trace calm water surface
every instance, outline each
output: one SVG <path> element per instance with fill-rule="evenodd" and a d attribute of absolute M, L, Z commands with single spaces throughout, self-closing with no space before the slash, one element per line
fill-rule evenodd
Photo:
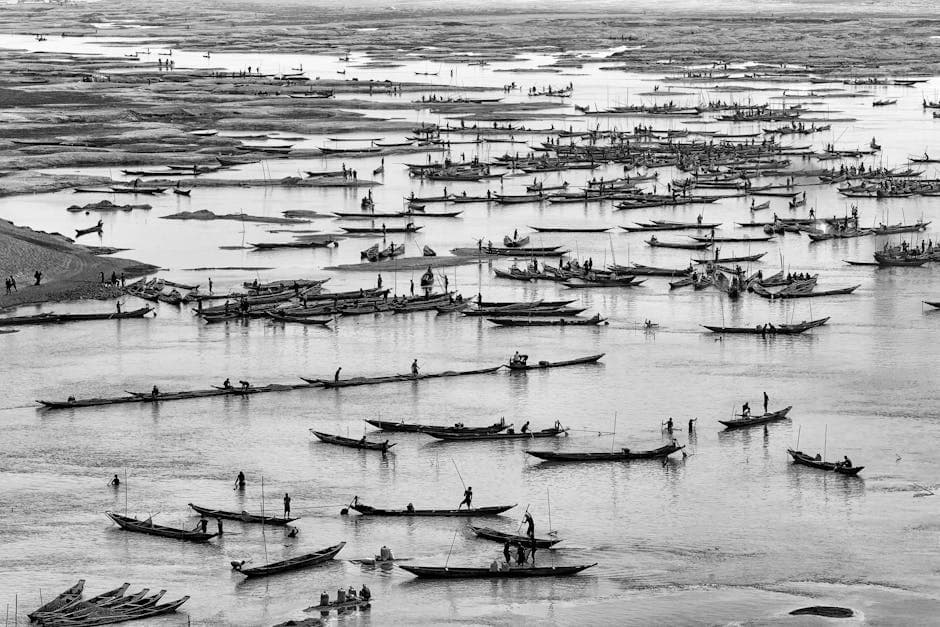
<path fill-rule="evenodd" d="M 370 612 L 329 618 L 335 624 L 544 623 L 589 624 L 810 623 L 786 614 L 803 605 L 842 604 L 871 624 L 934 624 L 940 609 L 936 499 L 914 497 L 920 487 L 937 485 L 938 398 L 935 348 L 940 340 L 940 315 L 922 310 L 921 299 L 940 296 L 936 267 L 879 270 L 847 266 L 842 259 L 869 259 L 886 237 L 818 243 L 790 233 L 764 245 L 725 245 L 724 252 L 768 252 L 758 269 L 820 272 L 820 287 L 861 286 L 855 295 L 786 303 L 746 296 L 734 303 L 713 291 L 669 291 L 666 279 L 652 278 L 640 289 L 570 293 L 558 285 L 497 282 L 490 266 L 507 267 L 507 260 L 446 270 L 452 288 L 493 299 L 573 298 L 611 321 L 600 328 L 499 329 L 485 321 L 424 313 L 341 319 L 331 330 L 256 322 L 203 326 L 188 311 L 161 304 L 156 319 L 26 328 L 1 338 L 3 391 L 0 448 L 0 606 L 31 608 L 82 577 L 91 595 L 125 582 L 192 596 L 183 614 L 153 622 L 255 625 L 300 617 L 321 591 L 368 583 L 376 599 Z M 125 255 L 164 267 L 163 277 L 225 289 L 251 278 L 329 277 L 331 290 L 371 286 L 375 274 L 322 272 L 324 266 L 355 261 L 374 239 L 345 239 L 336 250 L 253 252 L 218 247 L 290 239 L 282 225 L 161 221 L 170 212 L 204 209 L 276 216 L 285 209 L 354 210 L 362 192 L 338 189 L 241 189 L 232 187 L 148 198 L 152 211 L 103 215 L 105 234 L 93 243 L 132 249 Z M 555 529 L 564 542 L 537 556 L 543 564 L 595 563 L 598 567 L 568 580 L 422 582 L 399 570 L 367 569 L 344 560 L 373 556 L 383 544 L 420 564 L 487 565 L 501 547 L 473 538 L 460 519 L 383 520 L 338 515 L 354 495 L 376 506 L 454 507 L 466 483 L 473 486 L 476 505 L 519 504 L 491 525 L 514 530 L 528 508 L 541 535 Z M 426 371 L 497 365 L 518 349 L 538 360 L 607 353 L 597 366 L 335 390 L 310 389 L 271 395 L 38 412 L 33 400 L 120 395 L 126 390 L 202 388 L 228 377 L 256 382 L 299 382 L 298 376 L 328 376 L 341 364 L 345 376 L 403 373 L 415 357 Z M 537 224 L 616 225 L 652 218 L 733 222 L 750 220 L 744 197 L 704 206 L 622 212 L 608 205 L 466 205 L 459 220 L 428 220 L 421 233 L 404 239 L 410 256 L 426 243 L 441 252 Z M 808 99 L 821 117 L 858 119 L 793 143 L 863 148 L 874 135 L 885 150 L 865 164 L 897 165 L 937 144 L 937 123 L 919 102 L 939 89 L 934 78 L 924 86 L 856 88 L 900 100 L 896 106 L 871 109 L 871 97 Z M 596 105 L 716 98 L 758 102 L 820 85 L 745 83 L 758 90 L 740 94 L 672 85 L 691 96 L 645 96 L 662 76 L 599 71 L 595 64 L 561 74 L 505 73 L 494 69 L 543 65 L 548 57 L 478 68 L 441 64 L 439 80 L 468 85 L 575 85 L 575 103 Z M 558 442 L 439 443 L 417 434 L 388 435 L 397 445 L 387 458 L 321 444 L 309 436 L 309 428 L 359 437 L 366 418 L 483 425 L 500 418 L 541 428 L 559 419 L 573 431 Z M 196 524 L 186 504 L 260 512 L 264 477 L 265 510 L 279 510 L 282 493 L 291 493 L 300 536 L 228 522 L 224 538 L 201 547 L 122 532 L 102 514 L 111 508 L 179 527 Z M 697 417 L 697 433 L 676 432 L 690 456 L 665 463 L 545 465 L 524 454 L 525 449 L 604 450 L 614 445 L 653 449 L 668 441 L 660 426 L 671 415 L 680 426 Z M 688 253 L 648 249 L 641 234 L 533 235 L 536 245 L 560 244 L 593 261 L 684 266 Z M 103 198 L 62 192 L 0 199 L 0 216 L 36 228 L 70 233 L 98 218 L 64 212 L 65 206 Z M 250 64 L 275 73 L 302 63 L 308 74 L 330 76 L 346 65 L 333 58 L 176 53 L 177 67 L 243 67 Z M 275 561 L 342 541 L 348 542 L 335 564 L 248 583 L 228 568 L 231 560 Z M 402 163 L 427 160 L 425 153 L 389 157 L 375 195 L 378 210 L 398 209 L 404 196 L 440 194 L 445 184 L 410 180 Z M 751 324 L 832 316 L 829 326 L 790 338 L 727 337 L 723 342 L 701 332 L 700 324 Z M 934 198 L 857 200 L 863 225 L 940 218 Z M 756 407 L 764 390 L 774 406 L 794 405 L 791 420 L 760 429 L 724 434 L 717 423 L 747 399 Z M 856 480 L 790 465 L 785 448 L 798 444 L 805 451 L 848 456 L 866 468 Z M 699 122 L 668 119 L 555 117 L 530 126 L 702 128 Z M 4 47 L 77 46 L 80 51 L 126 53 L 135 50 L 102 42 L 4 37 Z M 809 185 L 806 197 L 820 216 L 845 215 L 851 205 L 829 186 Z M 336 158 L 266 162 L 272 178 L 340 166 Z M 358 69 L 350 62 L 347 77 L 413 80 L 415 71 L 435 71 L 420 62 L 394 70 Z M 520 193 L 528 177 L 496 183 L 448 184 L 448 191 Z M 490 159 L 524 144 L 455 145 L 452 155 Z M 546 176 L 546 184 L 620 174 L 618 166 Z M 385 284 L 402 294 L 421 272 L 385 272 Z M 101 311 L 114 303 L 90 302 L 20 310 Z M 369 158 L 345 161 L 365 177 L 379 162 Z M 428 112 L 388 112 L 415 121 L 444 122 Z M 224 176 L 255 179 L 263 166 L 251 164 Z M 708 128 L 753 133 L 759 125 L 721 123 Z M 337 221 L 320 219 L 301 227 L 336 233 Z M 783 200 L 755 218 L 790 215 Z M 244 495 L 231 490 L 239 469 L 249 477 Z M 225 266 L 267 267 L 253 272 L 189 269 Z M 129 477 L 118 492 L 104 486 L 113 473 Z M 648 318 L 662 325 L 656 333 L 643 333 L 638 322 Z M 326 145 L 325 136 L 306 136 L 298 147 Z M 678 173 L 660 169 L 660 189 Z"/>

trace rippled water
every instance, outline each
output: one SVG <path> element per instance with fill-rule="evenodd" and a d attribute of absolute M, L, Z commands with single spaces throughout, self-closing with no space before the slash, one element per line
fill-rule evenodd
<path fill-rule="evenodd" d="M 939 610 L 935 499 L 914 497 L 919 485 L 937 485 L 937 384 L 935 347 L 940 339 L 940 314 L 922 311 L 921 299 L 938 296 L 936 267 L 879 270 L 844 265 L 842 259 L 868 259 L 885 237 L 809 244 L 805 237 L 788 234 L 749 252 L 769 252 L 760 268 L 820 272 L 820 287 L 861 286 L 855 295 L 786 303 L 747 296 L 733 303 L 712 291 L 669 291 L 665 279 L 653 278 L 638 289 L 569 293 L 558 285 L 495 281 L 488 264 L 446 270 L 453 288 L 494 299 L 574 298 L 612 321 L 600 328 L 499 329 L 484 321 L 423 313 L 341 319 L 334 329 L 294 328 L 263 322 L 202 326 L 187 311 L 160 304 L 157 319 L 26 328 L 0 338 L 4 389 L 0 446 L 0 604 L 30 608 L 82 577 L 91 595 L 126 581 L 193 597 L 183 608 L 195 623 L 266 624 L 300 615 L 326 589 L 368 583 L 377 599 L 369 613 L 339 617 L 339 624 L 536 623 L 598 624 L 799 623 L 786 613 L 803 605 L 830 604 L 855 608 L 863 623 L 931 624 Z M 283 209 L 353 210 L 360 193 L 346 190 L 196 189 L 191 198 L 155 196 L 152 211 L 106 215 L 102 244 L 133 249 L 125 255 L 163 266 L 167 278 L 227 289 L 253 273 L 186 270 L 195 267 L 264 266 L 260 279 L 331 275 L 331 290 L 371 285 L 373 273 L 326 273 L 320 267 L 354 261 L 373 240 L 345 239 L 336 250 L 254 253 L 217 247 L 289 238 L 270 225 L 165 221 L 158 216 L 196 208 L 278 216 Z M 487 565 L 501 547 L 473 538 L 459 519 L 382 520 L 338 515 L 354 495 L 376 506 L 454 507 L 460 499 L 466 481 L 479 505 L 519 503 L 494 526 L 516 529 L 526 508 L 534 514 L 539 534 L 558 530 L 559 550 L 539 552 L 542 563 L 599 563 L 593 570 L 568 580 L 423 582 L 397 570 L 372 570 L 343 560 L 374 555 L 383 544 L 420 564 Z M 260 396 L 38 412 L 33 399 L 122 395 L 123 390 L 202 388 L 226 378 L 299 383 L 298 376 L 328 376 L 341 364 L 344 376 L 404 373 L 415 357 L 426 372 L 501 364 L 517 348 L 539 360 L 607 353 L 599 365 L 337 390 L 312 389 Z M 406 242 L 411 255 L 427 242 L 440 252 L 537 224 L 622 224 L 651 217 L 732 222 L 749 220 L 746 198 L 734 198 L 703 207 L 616 212 L 608 205 L 463 206 L 462 219 L 433 221 Z M 871 87 L 879 97 L 899 97 L 898 106 L 872 109 L 869 98 L 824 100 L 814 109 L 859 120 L 798 142 L 861 148 L 875 135 L 886 149 L 876 160 L 892 166 L 934 144 L 936 122 L 919 102 L 937 91 L 935 79 L 917 89 Z M 365 418 L 485 425 L 500 417 L 539 428 L 559 419 L 573 431 L 556 442 L 439 443 L 417 434 L 388 435 L 397 445 L 387 458 L 318 443 L 307 428 L 360 436 Z M 279 511 L 281 494 L 290 492 L 301 532 L 297 539 L 228 521 L 224 538 L 200 547 L 121 532 L 102 513 L 112 508 L 180 527 L 194 524 L 187 502 L 226 509 L 260 511 L 262 476 L 267 510 Z M 635 94 L 652 90 L 659 77 L 597 71 L 593 65 L 561 75 L 495 73 L 494 68 L 539 65 L 546 58 L 482 68 L 455 67 L 455 85 L 574 85 L 577 104 L 668 100 Z M 661 422 L 672 415 L 680 426 L 698 417 L 696 434 L 676 433 L 691 455 L 661 463 L 549 465 L 533 463 L 525 449 L 605 450 L 615 443 L 637 449 L 662 445 Z M 594 261 L 685 266 L 687 253 L 648 249 L 639 234 L 537 235 L 536 244 L 561 244 Z M 63 211 L 68 205 L 100 198 L 63 192 L 0 199 L 0 216 L 33 227 L 70 233 L 95 218 Z M 230 560 L 273 561 L 342 541 L 348 542 L 334 565 L 247 583 L 229 569 Z M 830 324 L 798 338 L 710 337 L 698 324 L 746 324 L 832 316 Z M 421 162 L 421 154 L 387 158 L 383 185 L 374 189 L 378 210 L 398 209 L 405 194 L 438 194 L 444 185 L 410 180 L 399 162 Z M 792 420 L 760 429 L 723 433 L 718 422 L 747 399 L 756 407 L 764 390 L 774 406 L 793 405 Z M 932 197 L 883 201 L 858 200 L 862 224 L 940 217 Z M 785 448 L 798 444 L 805 451 L 848 456 L 866 468 L 857 480 L 790 465 Z M 316 68 L 326 76 L 344 65 L 334 59 L 217 54 L 210 65 Z M 827 186 L 808 186 L 807 197 L 820 216 L 846 214 L 850 203 Z M 309 169 L 336 169 L 342 159 L 273 160 L 264 164 L 274 178 Z M 411 81 L 424 63 L 395 70 L 350 69 L 347 76 Z M 686 103 L 709 97 L 762 102 L 780 91 L 731 94 L 695 88 Z M 547 183 L 620 173 L 613 167 L 547 176 Z M 45 306 L 44 311 L 100 311 L 113 305 L 95 302 Z M 523 146 L 487 144 L 464 151 L 486 159 Z M 385 282 L 402 293 L 418 272 L 385 273 Z M 177 67 L 209 64 L 197 53 L 176 53 Z M 601 119 L 601 128 L 628 128 L 645 118 Z M 112 474 L 128 472 L 128 483 L 118 492 L 104 486 Z M 533 126 L 595 124 L 576 118 L 533 121 Z M 346 160 L 363 175 L 378 166 L 378 159 Z M 245 495 L 231 491 L 238 470 L 249 476 Z M 473 195 L 499 184 L 448 185 Z M 247 166 L 227 176 L 259 177 L 261 166 Z M 28 38 L 7 37 L 5 47 L 36 47 Z M 395 112 L 417 121 L 442 121 L 429 113 Z M 517 193 L 528 179 L 508 178 L 503 191 Z M 655 128 L 683 128 L 682 120 L 655 119 Z M 662 326 L 650 335 L 637 328 L 648 317 Z M 333 220 L 317 220 L 305 228 L 336 230 Z M 82 49 L 132 52 L 68 40 Z M 782 200 L 772 199 L 772 214 L 789 215 Z M 301 146 L 324 145 L 326 137 L 308 136 Z M 712 126 L 747 133 L 754 125 Z M 662 184 L 678 174 L 663 168 Z M 159 621 L 180 625 L 186 615 Z"/>

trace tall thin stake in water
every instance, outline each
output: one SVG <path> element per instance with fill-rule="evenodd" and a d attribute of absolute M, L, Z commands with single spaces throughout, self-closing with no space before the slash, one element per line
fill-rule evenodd
<path fill-rule="evenodd" d="M 261 479 L 261 509 L 262 521 L 264 521 L 264 480 L 262 474 Z M 264 549 L 265 557 L 265 563 L 269 562 L 268 561 L 266 542 L 265 524 L 262 524 L 262 533 Z"/>
<path fill-rule="evenodd" d="M 614 415 L 613 428 L 612 432 L 611 453 L 613 453 L 616 435 L 617 416 L 617 412 L 615 410 Z"/>
<path fill-rule="evenodd" d="M 124 515 L 127 516 L 128 504 L 128 484 L 127 473 L 127 469 L 125 466 L 124 472 L 125 478 L 124 482 L 125 488 L 125 510 Z"/>

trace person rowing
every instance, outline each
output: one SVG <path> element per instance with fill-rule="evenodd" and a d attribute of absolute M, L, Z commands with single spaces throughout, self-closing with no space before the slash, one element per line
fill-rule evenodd
<path fill-rule="evenodd" d="M 467 487 L 465 490 L 463 499 L 458 506 L 458 511 L 465 503 L 469 511 L 471 508 L 472 498 L 473 496 L 472 491 L 472 487 Z"/>
<path fill-rule="evenodd" d="M 844 458 L 842 462 L 842 465 L 846 468 L 852 468 L 853 466 L 851 460 L 846 456 L 844 456 Z"/>

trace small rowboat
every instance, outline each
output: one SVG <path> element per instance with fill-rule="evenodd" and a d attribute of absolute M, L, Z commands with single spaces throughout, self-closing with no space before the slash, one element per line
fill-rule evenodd
<path fill-rule="evenodd" d="M 492 528 L 469 525 L 469 529 L 478 537 L 485 539 L 503 543 L 508 542 L 516 542 L 528 547 L 532 546 L 533 540 L 527 536 L 504 532 Z M 550 538 L 534 538 L 536 548 L 549 548 L 560 542 L 560 539 Z"/>
<path fill-rule="evenodd" d="M 433 431 L 439 433 L 455 433 L 478 434 L 498 433 L 508 428 L 510 425 L 503 421 L 484 427 L 466 427 L 425 425 L 410 423 L 386 421 L 371 419 L 365 419 L 366 422 L 385 431 L 406 432 L 424 432 Z"/>
<path fill-rule="evenodd" d="M 786 419 L 789 412 L 793 406 L 788 406 L 784 409 L 756 416 L 743 416 L 729 420 L 718 420 L 723 425 L 728 429 L 740 428 L 782 420 Z"/>
<path fill-rule="evenodd" d="M 298 519 L 296 518 L 284 518 L 273 516 L 266 516 L 251 514 L 245 511 L 239 512 L 233 512 L 218 510 L 202 507 L 189 503 L 189 507 L 201 514 L 205 516 L 239 521 L 249 523 L 257 523 L 275 526 L 285 526 Z"/>
<path fill-rule="evenodd" d="M 399 509 L 395 510 L 376 508 L 359 503 L 354 503 L 349 507 L 363 515 L 406 517 L 418 516 L 423 517 L 454 517 L 493 516 L 498 515 L 516 506 L 516 504 L 462 509 Z"/>
<path fill-rule="evenodd" d="M 88 234 L 97 232 L 98 233 L 102 233 L 103 229 L 102 225 L 99 224 L 85 229 L 76 229 L 76 237 L 80 237 L 80 236 Z"/>
<path fill-rule="evenodd" d="M 791 449 L 787 449 L 788 454 L 792 457 L 795 463 L 826 471 L 834 471 L 839 474 L 850 476 L 856 476 L 860 471 L 864 469 L 864 466 L 848 466 L 834 462 L 828 462 L 816 459 L 800 451 L 796 451 Z"/>
<path fill-rule="evenodd" d="M 130 517 L 125 516 L 112 512 L 106 512 L 106 515 L 110 518 L 124 530 L 175 539 L 197 542 L 205 542 L 218 535 L 214 533 L 205 533 L 189 530 L 178 529 L 154 524 L 151 520 L 140 520 Z"/>
<path fill-rule="evenodd" d="M 483 578 L 490 579 L 572 576 L 597 564 L 593 564 L 566 566 L 547 566 L 543 567 L 525 566 L 511 566 L 506 570 L 493 570 L 489 568 L 475 567 L 447 567 L 411 566 L 399 565 L 400 568 L 420 578 L 449 579 Z"/>
<path fill-rule="evenodd" d="M 307 325 L 312 325 L 327 326 L 334 320 L 331 318 L 324 318 L 326 319 L 283 315 L 268 312 L 267 316 L 273 320 L 280 322 L 291 323 L 297 323 Z"/>
<path fill-rule="evenodd" d="M 555 427 L 532 432 L 482 433 L 440 432 L 430 430 L 424 431 L 429 435 L 440 440 L 447 441 L 463 441 L 496 440 L 527 439 L 557 437 L 566 433 L 569 430 L 565 428 L 553 428 Z"/>
<path fill-rule="evenodd" d="M 81 598 L 85 582 L 83 578 L 75 584 L 28 615 L 31 621 L 35 621 L 37 616 L 44 613 L 54 613 Z"/>
<path fill-rule="evenodd" d="M 541 361 L 536 364 L 517 363 L 513 363 L 506 365 L 510 370 L 519 371 L 533 370 L 582 364 L 594 363 L 600 360 L 604 356 L 604 352 L 600 354 L 568 360 L 553 362 Z"/>
<path fill-rule="evenodd" d="M 647 244 L 652 247 L 694 250 L 703 250 L 711 246 L 711 242 L 693 242 L 689 243 L 685 242 L 665 242 L 655 239 L 646 240 Z"/>
<path fill-rule="evenodd" d="M 619 451 L 589 452 L 578 452 L 526 451 L 530 455 L 546 461 L 555 462 L 587 462 L 610 461 L 625 461 L 645 459 L 661 459 L 681 450 L 685 446 L 670 444 L 659 448 L 643 451 L 632 451 L 627 448 L 623 448 Z"/>
<path fill-rule="evenodd" d="M 353 448 L 368 450 L 379 450 L 386 453 L 395 443 L 390 444 L 387 440 L 384 442 L 373 442 L 367 441 L 364 437 L 360 439 L 348 438 L 341 436 L 333 435 L 320 432 L 310 429 L 311 433 L 320 440 L 326 443 Z"/>
<path fill-rule="evenodd" d="M 249 578 L 261 577 L 299 569 L 308 568 L 332 560 L 339 551 L 345 546 L 346 542 L 340 542 L 339 544 L 311 553 L 253 568 L 242 568 L 242 562 L 232 562 L 232 568 Z"/>

